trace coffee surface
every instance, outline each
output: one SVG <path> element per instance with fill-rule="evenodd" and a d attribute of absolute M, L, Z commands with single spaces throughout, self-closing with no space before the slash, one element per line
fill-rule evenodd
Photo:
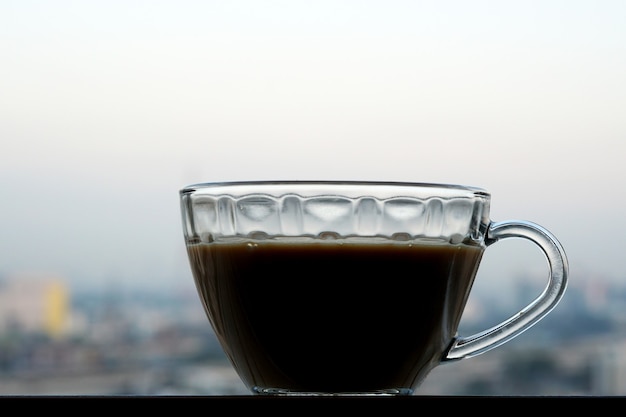
<path fill-rule="evenodd" d="M 311 392 L 355 392 L 415 388 L 438 363 L 453 340 L 483 252 L 483 247 L 455 244 L 384 241 L 277 241 L 268 240 L 225 243 L 189 244 L 187 248 L 195 281 L 206 312 L 224 351 L 247 386 Z"/>

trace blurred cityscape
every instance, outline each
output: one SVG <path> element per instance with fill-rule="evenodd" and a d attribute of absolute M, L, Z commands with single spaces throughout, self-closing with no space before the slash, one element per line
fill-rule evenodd
<path fill-rule="evenodd" d="M 250 395 L 226 359 L 209 325 L 194 288 L 186 285 L 179 290 L 163 289 L 75 289 L 61 277 L 0 276 L 0 395 L 128 395 L 132 396 L 177 395 Z M 582 283 L 571 282 L 563 300 L 550 315 L 516 339 L 483 355 L 441 365 L 432 372 L 416 395 L 570 396 L 626 396 L 626 329 L 623 313 L 626 309 L 626 288 L 599 280 Z M 511 314 L 504 306 L 525 305 L 528 294 L 537 294 L 536 289 L 520 280 L 515 291 L 518 301 L 501 303 L 477 293 L 471 297 L 459 332 L 465 335 L 491 327 Z"/>

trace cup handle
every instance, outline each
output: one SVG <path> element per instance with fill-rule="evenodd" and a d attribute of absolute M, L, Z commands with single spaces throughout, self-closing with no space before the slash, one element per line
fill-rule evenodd
<path fill-rule="evenodd" d="M 476 356 L 501 345 L 509 341 L 534 325 L 551 311 L 558 303 L 562 297 L 567 286 L 569 266 L 564 250 L 556 238 L 548 231 L 539 225 L 525 221 L 509 221 L 490 223 L 488 228 L 485 241 L 487 247 L 499 240 L 509 238 L 522 238 L 530 240 L 540 247 L 547 259 L 550 273 L 547 285 L 542 293 L 532 302 L 513 316 L 488 330 L 466 337 L 456 337 L 442 361 L 453 361 Z"/>

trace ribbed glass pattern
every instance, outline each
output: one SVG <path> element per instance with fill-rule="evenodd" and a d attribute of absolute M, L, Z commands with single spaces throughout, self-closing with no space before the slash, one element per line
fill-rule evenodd
<path fill-rule="evenodd" d="M 460 186 L 402 183 L 307 182 L 259 182 L 251 183 L 200 184 L 180 190 L 185 235 L 188 240 L 198 242 L 209 242 L 228 237 L 247 237 L 256 239 L 289 236 L 304 236 L 321 238 L 366 237 L 376 236 L 405 240 L 425 238 L 457 242 L 482 239 L 488 223 L 489 195 L 482 190 Z"/>

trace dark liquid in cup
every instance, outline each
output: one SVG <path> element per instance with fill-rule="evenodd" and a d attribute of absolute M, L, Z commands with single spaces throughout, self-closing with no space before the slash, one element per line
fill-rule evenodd
<path fill-rule="evenodd" d="M 271 388 L 299 392 L 370 392 L 393 389 L 404 391 L 415 388 L 440 361 L 454 337 L 483 252 L 483 247 L 463 245 L 397 242 L 388 240 L 366 241 L 267 241 L 189 244 L 188 251 L 198 290 L 217 337 L 242 380 L 250 387 Z"/>

